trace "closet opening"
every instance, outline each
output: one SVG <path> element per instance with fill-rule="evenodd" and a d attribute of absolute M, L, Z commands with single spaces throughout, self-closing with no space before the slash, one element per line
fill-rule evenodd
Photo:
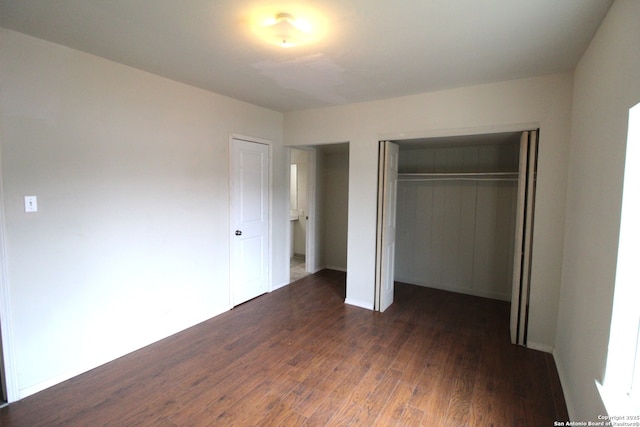
<path fill-rule="evenodd" d="M 526 345 L 530 270 L 536 171 L 538 130 L 390 141 L 380 142 L 377 259 L 375 309 L 383 312 L 393 301 L 394 281 L 511 302 L 511 338 L 514 343 Z"/>

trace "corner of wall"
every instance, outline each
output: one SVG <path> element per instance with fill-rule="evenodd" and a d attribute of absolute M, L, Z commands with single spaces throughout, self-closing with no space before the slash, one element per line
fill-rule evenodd
<path fill-rule="evenodd" d="M 547 353 L 554 354 L 555 350 L 554 347 L 544 344 L 536 342 L 528 341 L 527 344 L 527 348 L 529 348 L 533 350 L 541 351 Z"/>
<path fill-rule="evenodd" d="M 289 281 L 285 281 L 278 284 L 272 286 L 271 292 L 275 291 L 279 289 L 289 285 L 290 282 Z"/>
<path fill-rule="evenodd" d="M 373 311 L 374 308 L 372 304 L 368 302 L 360 301 L 350 298 L 346 298 L 344 302 L 346 304 Z"/>
<path fill-rule="evenodd" d="M 575 408 L 573 402 L 573 398 L 567 381 L 564 367 L 561 362 L 561 359 L 558 355 L 556 349 L 553 349 L 552 354 L 558 373 L 568 412 L 570 419 L 575 419 Z"/>

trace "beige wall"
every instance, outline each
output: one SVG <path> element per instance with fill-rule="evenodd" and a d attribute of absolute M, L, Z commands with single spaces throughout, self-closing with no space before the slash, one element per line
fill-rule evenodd
<path fill-rule="evenodd" d="M 629 109 L 640 101 L 640 2 L 633 0 L 618 0 L 614 4 L 576 69 L 575 75 L 565 241 L 563 279 L 556 344 L 558 365 L 560 369 L 571 414 L 575 420 L 594 420 L 605 412 L 594 382 L 603 380 L 607 353 L 616 264 L 628 115 Z"/>
<path fill-rule="evenodd" d="M 288 216 L 284 155 L 282 147 L 282 114 L 178 83 L 64 47 L 0 29 L 0 114 L 2 153 L 2 176 L 7 265 L 2 297 L 3 338 L 13 340 L 9 371 L 16 371 L 14 398 L 22 397 L 218 314 L 229 307 L 229 204 L 228 149 L 230 132 L 273 140 L 273 218 L 282 218 L 273 224 L 273 259 L 272 276 L 274 286 L 285 282 L 288 245 L 285 239 Z M 24 214 L 23 196 L 36 194 L 40 212 Z"/>
<path fill-rule="evenodd" d="M 536 347 L 550 350 L 555 342 L 557 311 L 561 274 L 564 227 L 564 194 L 566 183 L 572 79 L 572 74 L 568 73 L 456 89 L 372 102 L 320 109 L 285 113 L 285 145 L 311 145 L 350 141 L 349 172 L 348 255 L 347 302 L 369 308 L 373 307 L 374 289 L 377 183 L 377 152 L 379 140 L 519 130 L 540 126 L 539 174 L 534 239 L 529 342 Z"/>
<path fill-rule="evenodd" d="M 322 149 L 318 149 L 318 155 L 322 157 L 322 166 L 319 170 L 319 176 L 321 177 L 323 190 L 318 209 L 322 210 L 323 232 L 319 237 L 322 241 L 322 254 L 321 258 L 325 267 L 345 272 L 347 268 L 347 240 L 348 218 L 348 196 L 349 162 L 348 147 L 341 151 L 332 151 L 324 153 Z"/>
<path fill-rule="evenodd" d="M 308 209 L 307 195 L 308 183 L 308 175 L 309 153 L 307 150 L 301 150 L 293 149 L 291 152 L 291 164 L 297 164 L 297 213 L 298 219 L 292 222 L 292 255 L 306 255 L 306 250 L 307 221 Z"/>

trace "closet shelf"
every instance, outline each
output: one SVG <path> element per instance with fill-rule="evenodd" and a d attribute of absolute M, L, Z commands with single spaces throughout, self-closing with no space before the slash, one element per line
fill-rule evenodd
<path fill-rule="evenodd" d="M 398 181 L 447 181 L 451 180 L 462 181 L 518 181 L 518 172 L 463 172 L 459 173 L 453 172 L 448 172 L 446 173 L 398 173 Z"/>

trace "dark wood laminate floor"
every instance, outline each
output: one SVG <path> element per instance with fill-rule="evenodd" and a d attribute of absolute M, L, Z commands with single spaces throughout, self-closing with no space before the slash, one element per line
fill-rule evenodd
<path fill-rule="evenodd" d="M 552 426 L 554 420 L 567 420 L 567 413 L 552 356 L 509 344 L 509 307 L 507 303 L 402 284 L 396 286 L 396 302 L 383 314 L 344 305 L 345 274 L 326 270 L 240 306 L 231 311 L 0 410 L 0 426 L 93 426 L 102 425 L 125 426 L 269 426 L 379 425 L 476 426 Z"/>

